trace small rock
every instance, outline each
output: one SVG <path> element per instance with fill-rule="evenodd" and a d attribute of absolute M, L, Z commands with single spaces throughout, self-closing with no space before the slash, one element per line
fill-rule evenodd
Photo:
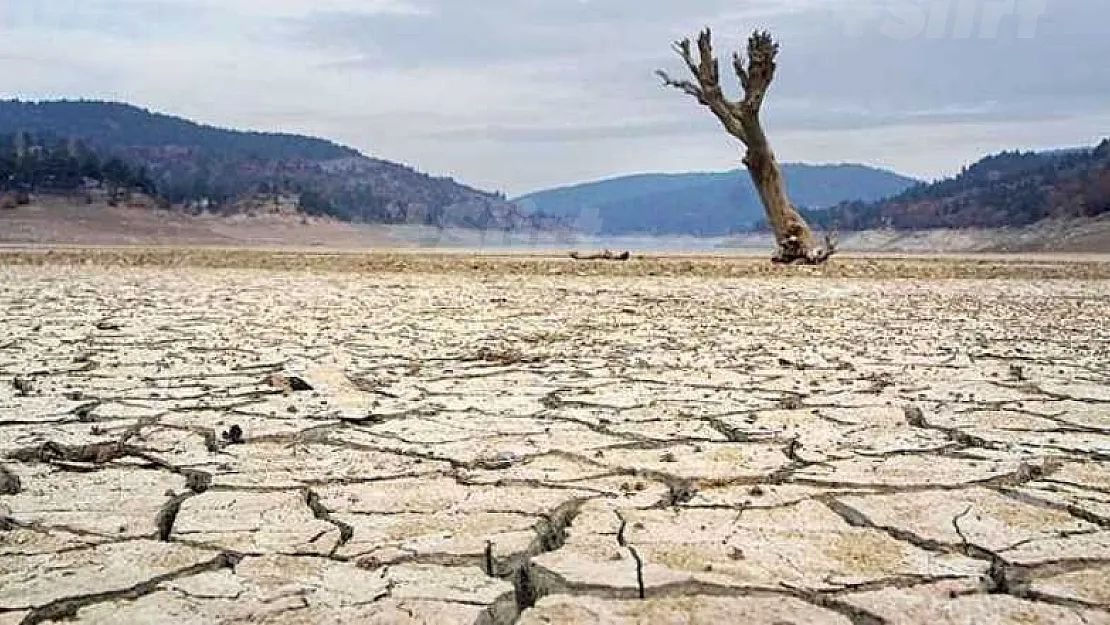
<path fill-rule="evenodd" d="M 375 570 L 381 568 L 383 564 L 381 560 L 372 555 L 361 558 L 356 561 L 356 567 L 365 570 Z"/>
<path fill-rule="evenodd" d="M 742 549 L 738 547 L 733 546 L 730 550 L 728 555 L 731 560 L 742 560 L 746 557 Z"/>
<path fill-rule="evenodd" d="M 1016 480 L 1023 483 L 1041 478 L 1045 472 L 1043 467 L 1027 463 L 1028 462 L 1021 462 L 1018 466 L 1014 476 Z"/>
<path fill-rule="evenodd" d="M 187 484 L 187 488 L 195 493 L 205 493 L 211 485 L 212 477 L 210 474 L 198 471 L 191 471 L 186 474 Z"/>
<path fill-rule="evenodd" d="M 661 456 L 660 461 L 666 463 L 673 463 L 677 462 L 677 458 L 675 456 L 672 452 L 666 452 Z"/>
<path fill-rule="evenodd" d="M 121 324 L 115 321 L 111 320 L 102 320 L 96 324 L 96 329 L 103 331 L 114 331 L 119 330 L 123 327 Z"/>
<path fill-rule="evenodd" d="M 384 548 L 357 560 L 355 564 L 358 568 L 368 570 L 376 570 L 411 556 L 411 553 L 395 548 Z"/>
<path fill-rule="evenodd" d="M 796 438 L 793 438 L 788 444 L 786 450 L 786 455 L 792 459 L 798 460 L 798 452 L 803 448 L 803 444 Z"/>
<path fill-rule="evenodd" d="M 786 410 L 798 410 L 803 406 L 800 398 L 796 396 L 788 396 L 779 401 L 779 408 Z"/>
<path fill-rule="evenodd" d="M 221 434 L 222 437 L 228 444 L 237 445 L 244 443 L 243 432 L 242 428 L 238 424 L 233 424 L 229 429 Z"/>
<path fill-rule="evenodd" d="M 765 493 L 764 489 L 760 486 L 756 485 L 749 490 L 749 494 L 756 497 L 763 496 Z"/>
<path fill-rule="evenodd" d="M 33 390 L 33 385 L 31 381 L 25 378 L 15 377 L 12 384 L 19 395 L 25 397 L 30 395 Z"/>
<path fill-rule="evenodd" d="M 476 465 L 480 468 L 488 470 L 504 470 L 512 467 L 519 459 L 516 454 L 509 452 L 501 452 L 492 458 L 480 460 Z"/>
<path fill-rule="evenodd" d="M 22 489 L 19 477 L 0 464 L 0 495 L 17 495 Z"/>
<path fill-rule="evenodd" d="M 294 376 L 288 378 L 290 387 L 293 391 L 298 392 L 313 391 L 314 389 L 310 384 L 301 378 Z"/>
<path fill-rule="evenodd" d="M 292 392 L 300 392 L 313 391 L 314 389 L 310 384 L 300 377 L 294 376 L 288 376 L 281 374 L 275 373 L 268 376 L 264 379 L 264 383 L 281 390 L 287 393 Z"/>
<path fill-rule="evenodd" d="M 77 417 L 80 422 L 88 422 L 96 420 L 92 413 L 100 406 L 100 402 L 91 402 L 77 407 L 73 410 L 73 414 Z"/>
<path fill-rule="evenodd" d="M 908 424 L 914 427 L 923 428 L 927 427 L 924 411 L 918 406 L 912 405 L 904 408 L 904 415 Z"/>

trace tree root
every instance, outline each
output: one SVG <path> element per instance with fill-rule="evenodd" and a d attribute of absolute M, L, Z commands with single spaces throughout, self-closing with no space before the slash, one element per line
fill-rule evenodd
<path fill-rule="evenodd" d="M 833 235 L 826 235 L 824 247 L 809 248 L 802 243 L 798 237 L 791 236 L 781 243 L 780 248 L 772 258 L 772 262 L 776 264 L 795 265 L 821 265 L 828 261 L 837 251 L 837 241 Z"/>

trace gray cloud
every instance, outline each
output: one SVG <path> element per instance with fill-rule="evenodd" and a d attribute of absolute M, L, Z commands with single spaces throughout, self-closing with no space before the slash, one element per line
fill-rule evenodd
<path fill-rule="evenodd" d="M 737 147 L 692 100 L 660 86 L 653 69 L 681 70 L 668 44 L 708 24 L 714 28 L 722 55 L 739 46 L 752 27 L 770 28 L 783 44 L 780 72 L 768 104 L 767 119 L 780 155 L 789 160 L 864 160 L 928 177 L 951 171 L 983 152 L 1010 147 L 1042 147 L 1094 142 L 1105 129 L 1110 93 L 1110 3 L 1097 0 L 705 0 L 682 3 L 666 0 L 277 0 L 264 4 L 250 0 L 60 0 L 55 4 L 0 1 L 0 61 L 9 96 L 86 96 L 119 98 L 225 125 L 282 129 L 326 135 L 380 156 L 402 160 L 479 185 L 511 191 L 635 171 L 734 167 Z"/>
<path fill-rule="evenodd" d="M 1096 60 L 1110 57 L 1110 37 L 1091 21 L 1110 20 L 1110 6 L 1098 0 L 1056 0 L 1044 10 L 1031 39 L 1021 39 L 1019 15 L 1004 16 L 991 28 L 983 16 L 984 7 L 1007 0 L 902 0 L 874 3 L 861 24 L 828 1 L 785 3 L 779 11 L 763 11 L 758 17 L 778 34 L 784 46 L 780 76 L 773 95 L 788 109 L 779 119 L 788 128 L 809 128 L 827 123 L 833 127 L 1020 119 L 1104 110 L 1109 100 L 1110 66 Z M 504 67 L 507 81 L 522 77 L 543 77 L 588 91 L 618 91 L 630 99 L 659 98 L 658 85 L 650 74 L 651 67 L 679 68 L 665 46 L 676 34 L 693 31 L 697 23 L 725 23 L 717 34 L 734 47 L 742 43 L 741 31 L 727 28 L 749 20 L 760 4 L 748 3 L 729 13 L 735 2 L 700 2 L 696 14 L 680 4 L 664 0 L 592 2 L 494 0 L 474 7 L 448 1 L 426 2 L 427 15 L 386 17 L 318 14 L 301 21 L 296 34 L 302 41 L 351 54 L 339 67 L 350 71 L 433 65 L 464 71 L 475 68 Z M 915 5 L 925 18 L 920 36 L 898 39 L 887 34 L 915 27 L 892 5 Z M 949 6 L 947 27 L 928 33 L 928 12 Z M 658 127 L 661 137 L 677 126 L 674 120 L 660 120 Z M 973 8 L 974 19 L 957 22 L 961 6 Z M 558 128 L 539 122 L 538 131 L 546 135 Z"/>
<path fill-rule="evenodd" d="M 926 34 L 904 40 L 884 35 L 884 17 L 862 34 L 849 37 L 841 27 L 812 28 L 796 45 L 790 41 L 784 53 L 780 93 L 789 97 L 808 93 L 836 103 L 851 103 L 864 108 L 892 110 L 962 107 L 989 104 L 999 111 L 1027 111 L 1036 107 L 1046 114 L 1059 110 L 1100 110 L 1108 103 L 1110 67 L 1096 60 L 1110 55 L 1110 32 L 1092 27 L 1092 20 L 1110 20 L 1110 5 L 1096 0 L 1053 0 L 1039 21 L 1031 39 L 1020 39 L 1018 19 L 1003 20 L 994 38 L 958 38 L 947 36 L 931 39 Z M 962 0 L 971 7 L 1000 0 Z M 954 14 L 946 29 L 939 31 L 955 34 Z M 982 26 L 971 20 L 973 35 Z M 949 3 L 954 13 L 959 0 Z M 886 24 L 897 23 L 888 14 Z M 924 4 L 943 6 L 945 1 Z"/>

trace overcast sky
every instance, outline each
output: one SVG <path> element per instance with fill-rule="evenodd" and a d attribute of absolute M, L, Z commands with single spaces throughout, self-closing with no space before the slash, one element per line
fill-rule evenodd
<path fill-rule="evenodd" d="M 119 100 L 221 126 L 306 133 L 330 138 L 368 153 L 511 195 L 548 186 L 644 171 L 724 170 L 738 166 L 739 149 L 707 112 L 679 92 L 663 89 L 652 72 L 658 68 L 681 73 L 670 42 L 713 26 L 723 58 L 755 27 L 771 29 L 782 42 L 780 72 L 767 103 L 766 124 L 782 161 L 869 163 L 928 178 L 949 174 L 991 150 L 1092 144 L 1110 132 L 1110 5 L 1106 0 L 372 0 L 0 0 L 0 72 L 3 96 L 26 99 L 87 98 Z"/>

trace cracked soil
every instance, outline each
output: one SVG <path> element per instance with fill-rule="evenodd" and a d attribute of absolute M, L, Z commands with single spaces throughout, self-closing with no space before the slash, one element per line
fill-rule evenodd
<path fill-rule="evenodd" d="M 976 280 L 974 262 L 952 273 L 961 279 L 853 277 L 850 258 L 840 273 L 735 277 L 730 272 L 618 276 L 574 269 L 501 272 L 487 259 L 483 271 L 432 270 L 322 271 L 76 264 L 69 255 L 61 263 L 0 263 L 0 625 L 51 623 L 409 623 L 450 624 L 849 623 L 1110 623 L 1110 272 L 1093 264 L 1095 279 L 1064 280 L 1068 269 L 1052 268 L 1047 280 L 1031 262 Z"/>

